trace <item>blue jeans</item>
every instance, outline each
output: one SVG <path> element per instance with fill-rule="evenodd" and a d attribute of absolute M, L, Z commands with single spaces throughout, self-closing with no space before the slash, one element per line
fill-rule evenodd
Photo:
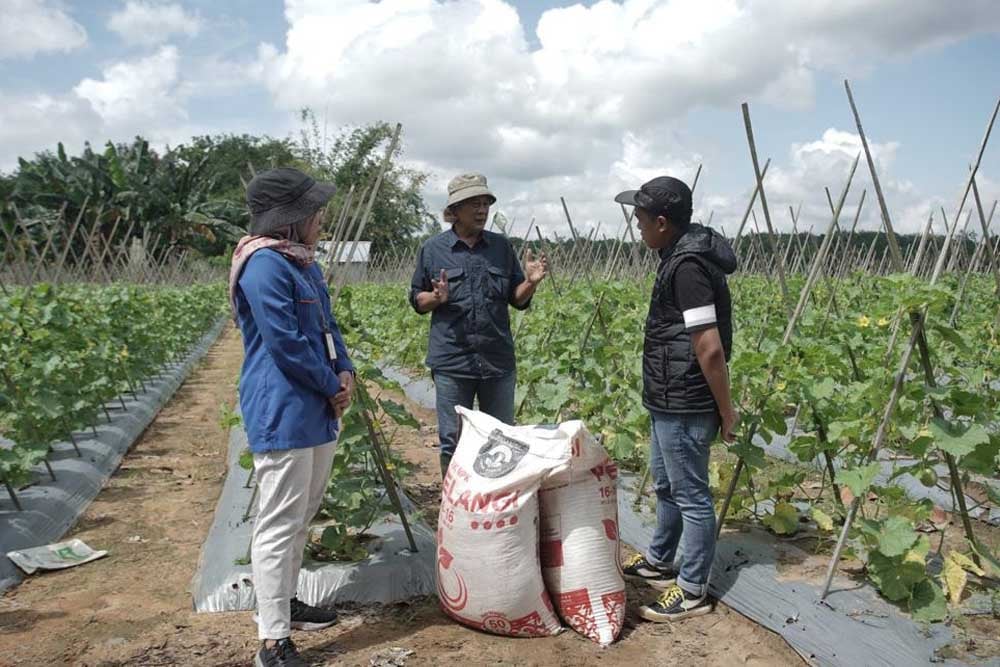
<path fill-rule="evenodd" d="M 507 375 L 495 378 L 481 379 L 463 378 L 437 373 L 432 374 L 435 387 L 440 449 L 442 455 L 453 456 L 458 440 L 459 418 L 454 408 L 459 405 L 472 410 L 474 399 L 478 398 L 478 409 L 507 424 L 513 424 L 514 416 L 514 398 L 516 382 L 516 372 L 512 372 Z"/>
<path fill-rule="evenodd" d="M 717 413 L 671 414 L 651 410 L 652 424 L 652 439 L 650 451 L 650 469 L 657 500 L 657 526 L 646 554 L 647 561 L 655 567 L 672 568 L 679 547 L 683 558 L 676 584 L 693 595 L 706 595 L 715 549 L 716 520 L 708 476 L 710 446 L 721 426 Z"/>

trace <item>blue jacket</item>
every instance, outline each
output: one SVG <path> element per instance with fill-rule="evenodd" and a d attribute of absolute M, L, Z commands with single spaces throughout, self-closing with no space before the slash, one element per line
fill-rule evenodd
<path fill-rule="evenodd" d="M 316 446 L 335 440 L 339 426 L 327 399 L 340 391 L 339 373 L 353 368 L 337 324 L 332 314 L 328 291 L 320 269 L 315 263 L 304 269 L 272 249 L 263 249 L 254 253 L 245 265 L 236 290 L 237 315 L 244 342 L 245 356 L 239 384 L 240 403 L 251 450 L 256 453 Z M 330 364 L 323 339 L 325 329 L 334 336 L 337 360 Z"/>

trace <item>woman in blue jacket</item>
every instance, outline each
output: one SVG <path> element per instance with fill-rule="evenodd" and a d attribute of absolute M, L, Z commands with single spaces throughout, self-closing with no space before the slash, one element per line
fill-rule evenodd
<path fill-rule="evenodd" d="M 260 667 L 303 665 L 290 638 L 291 629 L 316 630 L 336 623 L 336 612 L 307 605 L 296 598 L 296 588 L 310 521 L 318 510 L 327 485 L 339 428 L 339 419 L 351 401 L 355 374 L 332 311 L 325 280 L 313 257 L 325 206 L 334 192 L 334 185 L 319 183 L 298 170 L 282 168 L 259 173 L 247 186 L 247 200 L 251 213 L 250 235 L 241 239 L 234 254 L 230 277 L 230 303 L 243 337 L 245 355 L 239 387 L 240 403 L 257 476 L 259 505 L 252 541 L 252 572 L 258 608 L 258 634 L 262 643 L 254 661 Z"/>

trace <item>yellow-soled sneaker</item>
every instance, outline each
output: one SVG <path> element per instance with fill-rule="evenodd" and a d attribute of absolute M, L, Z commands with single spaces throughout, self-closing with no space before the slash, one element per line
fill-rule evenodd
<path fill-rule="evenodd" d="M 643 582 L 658 590 L 666 590 L 675 584 L 677 573 L 673 568 L 662 569 L 650 564 L 642 554 L 635 554 L 623 564 L 622 571 L 625 576 L 630 579 Z"/>
<path fill-rule="evenodd" d="M 712 612 L 712 605 L 706 595 L 696 596 L 685 591 L 677 585 L 673 585 L 661 594 L 653 604 L 640 606 L 639 615 L 646 620 L 654 622 L 672 622 L 706 614 Z"/>

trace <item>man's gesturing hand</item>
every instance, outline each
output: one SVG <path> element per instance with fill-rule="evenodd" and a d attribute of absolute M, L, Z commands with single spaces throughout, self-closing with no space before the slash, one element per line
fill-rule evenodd
<path fill-rule="evenodd" d="M 548 274 L 548 259 L 544 252 L 540 254 L 539 258 L 536 260 L 532 251 L 528 249 L 526 250 L 524 270 L 526 280 L 531 284 L 536 285 L 542 281 Z"/>
<path fill-rule="evenodd" d="M 447 303 L 449 296 L 449 289 L 446 271 L 442 268 L 439 280 L 432 280 L 432 292 L 437 305 Z"/>

